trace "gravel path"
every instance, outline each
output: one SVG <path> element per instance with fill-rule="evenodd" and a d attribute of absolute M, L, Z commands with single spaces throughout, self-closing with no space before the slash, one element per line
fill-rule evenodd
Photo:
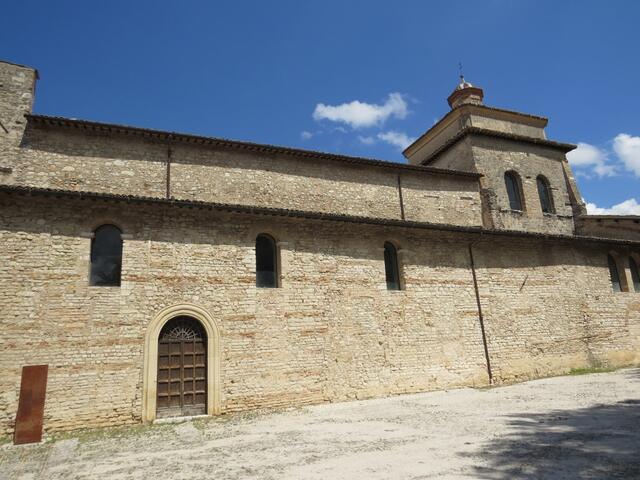
<path fill-rule="evenodd" d="M 640 479 L 640 369 L 626 369 L 617 372 L 543 379 L 512 386 L 481 390 L 465 389 L 316 406 L 273 413 L 240 414 L 171 424 L 110 429 L 68 435 L 37 445 L 0 447 L 0 478 L 7 479 L 283 479 L 550 479 Z"/>

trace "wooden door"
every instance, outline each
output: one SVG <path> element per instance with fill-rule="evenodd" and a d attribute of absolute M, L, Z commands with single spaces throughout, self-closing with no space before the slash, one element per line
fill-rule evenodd
<path fill-rule="evenodd" d="M 169 321 L 163 328 L 159 337 L 158 353 L 157 410 L 156 417 L 161 418 L 165 417 L 188 416 L 206 414 L 207 384 L 207 367 L 206 334 L 201 324 L 196 320 L 190 317 L 178 317 Z"/>

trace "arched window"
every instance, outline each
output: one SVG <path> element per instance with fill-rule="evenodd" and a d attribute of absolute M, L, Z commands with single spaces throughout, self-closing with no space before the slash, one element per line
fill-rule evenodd
<path fill-rule="evenodd" d="M 523 204 L 521 194 L 521 190 L 520 179 L 517 173 L 512 171 L 509 171 L 504 174 L 504 178 L 509 200 L 510 208 L 513 210 L 523 211 Z"/>
<path fill-rule="evenodd" d="M 272 236 L 261 234 L 256 237 L 256 286 L 262 288 L 278 288 L 278 273 L 277 250 L 276 243 Z"/>
<path fill-rule="evenodd" d="M 609 254 L 607 258 L 610 275 L 612 286 L 614 292 L 622 292 L 621 287 L 619 274 L 617 266 L 614 258 Z"/>
<path fill-rule="evenodd" d="M 384 257 L 386 278 L 387 290 L 401 290 L 399 267 L 396 248 L 391 242 L 385 242 L 384 247 Z"/>
<path fill-rule="evenodd" d="M 122 254 L 123 247 L 120 229 L 116 226 L 106 224 L 95 229 L 93 238 L 91 244 L 91 256 L 90 285 L 97 286 L 119 286 L 121 282 L 121 276 Z"/>
<path fill-rule="evenodd" d="M 629 266 L 631 273 L 634 289 L 636 293 L 640 293 L 640 271 L 638 267 L 638 263 L 636 261 L 633 257 L 629 257 Z"/>
<path fill-rule="evenodd" d="M 541 207 L 542 211 L 546 213 L 553 213 L 554 211 L 553 199 L 551 194 L 550 185 L 547 179 L 544 176 L 540 175 L 537 178 L 537 186 Z"/>

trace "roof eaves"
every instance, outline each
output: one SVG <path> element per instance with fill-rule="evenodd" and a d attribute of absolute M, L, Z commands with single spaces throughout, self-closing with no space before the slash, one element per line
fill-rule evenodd
<path fill-rule="evenodd" d="M 559 142 L 520 135 L 505 132 L 501 132 L 475 127 L 466 127 L 434 151 L 425 159 L 420 164 L 424 166 L 430 163 L 457 143 L 469 135 L 477 135 L 516 141 L 531 144 L 539 145 L 554 149 L 559 150 L 565 153 L 575 149 L 576 145 L 567 143 Z"/>
<path fill-rule="evenodd" d="M 614 221 L 632 221 L 636 223 L 640 223 L 640 215 L 584 215 L 576 218 L 580 221 L 589 221 L 594 220 L 601 221 L 605 220 Z"/>
<path fill-rule="evenodd" d="M 447 112 L 443 117 L 434 124 L 421 135 L 410 145 L 404 149 L 402 153 L 406 157 L 413 146 L 417 144 L 431 132 L 438 128 L 440 125 L 452 115 L 456 114 L 463 109 L 480 109 L 522 117 L 530 119 L 540 124 L 539 127 L 544 128 L 548 123 L 548 118 L 546 117 L 530 114 L 528 114 L 516 111 L 483 105 L 473 105 L 465 104 L 456 107 Z"/>
<path fill-rule="evenodd" d="M 171 198 L 149 197 L 92 192 L 55 189 L 10 185 L 0 185 L 0 192 L 11 194 L 110 201 L 141 204 L 152 204 L 212 210 L 234 213 L 288 217 L 383 226 L 422 229 L 487 235 L 494 236 L 521 237 L 573 242 L 578 241 L 611 244 L 634 245 L 640 245 L 639 241 L 587 236 L 550 234 L 509 230 L 502 230 L 486 229 L 480 226 L 465 226 L 372 217 L 368 217 L 300 210 L 198 201 Z"/>

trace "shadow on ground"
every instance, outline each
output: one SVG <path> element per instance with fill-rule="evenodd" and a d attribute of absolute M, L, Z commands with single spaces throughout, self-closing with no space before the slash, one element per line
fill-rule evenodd
<path fill-rule="evenodd" d="M 618 403 L 574 410 L 555 410 L 544 414 L 530 413 L 509 416 L 510 433 L 487 443 L 474 456 L 480 455 L 483 466 L 474 467 L 474 478 L 497 480 L 502 479 L 536 480 L 541 479 L 640 479 L 640 400 L 626 400 Z M 628 373 L 633 382 L 640 377 L 640 369 Z"/>

